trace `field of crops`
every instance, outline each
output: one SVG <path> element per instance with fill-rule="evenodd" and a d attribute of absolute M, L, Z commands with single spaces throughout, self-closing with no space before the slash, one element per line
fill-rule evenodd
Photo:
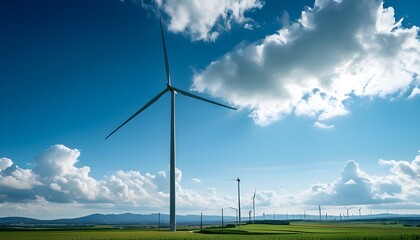
<path fill-rule="evenodd" d="M 205 229 L 203 233 L 199 233 L 188 231 L 178 231 L 174 233 L 166 231 L 148 230 L 101 229 L 87 229 L 71 230 L 61 229 L 13 230 L 4 230 L 0 231 L 0 240 L 47 240 L 51 239 L 58 240 L 113 240 L 146 239 L 290 239 L 303 240 L 307 239 L 311 240 L 326 239 L 356 239 L 387 240 L 395 239 L 420 240 L 420 227 L 408 227 L 396 224 L 392 225 L 376 224 L 324 223 L 326 224 L 314 223 L 293 223 L 290 225 L 275 225 L 255 224 L 245 225 L 238 228 L 213 228 Z"/>

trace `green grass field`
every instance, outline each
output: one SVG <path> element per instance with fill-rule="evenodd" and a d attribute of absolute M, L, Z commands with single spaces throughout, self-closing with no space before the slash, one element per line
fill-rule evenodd
<path fill-rule="evenodd" d="M 324 239 L 347 239 L 382 240 L 395 239 L 420 240 L 420 227 L 407 227 L 396 224 L 392 225 L 376 224 L 336 223 L 302 223 L 296 222 L 289 225 L 278 225 L 252 224 L 234 228 L 209 228 L 200 233 L 188 231 L 178 231 L 174 233 L 166 231 L 146 230 L 95 229 L 95 228 L 90 229 L 68 230 L 64 229 L 10 230 L 4 230 L 0 231 L 0 240 L 48 240 L 52 239 L 57 240 L 118 240 L 141 239 L 290 239 L 303 240 L 307 239 L 311 240 Z"/>

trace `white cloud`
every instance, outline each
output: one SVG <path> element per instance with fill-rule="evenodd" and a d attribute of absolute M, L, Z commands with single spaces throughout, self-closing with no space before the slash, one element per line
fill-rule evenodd
<path fill-rule="evenodd" d="M 308 201 L 316 204 L 341 205 L 366 204 L 372 203 L 373 194 L 372 187 L 372 183 L 367 175 L 361 171 L 358 165 L 355 161 L 352 160 L 347 162 L 339 177 L 334 182 L 326 184 L 322 183 L 313 184 L 310 191 L 310 196 Z"/>
<path fill-rule="evenodd" d="M 346 184 L 344 185 L 353 184 L 351 185 L 358 184 L 352 179 L 351 179 L 343 184 Z"/>
<path fill-rule="evenodd" d="M 195 0 L 179 0 L 175 1 L 165 0 L 154 0 L 150 5 L 141 0 L 131 0 L 146 9 L 156 13 L 161 12 L 165 14 L 169 17 L 169 30 L 176 33 L 182 33 L 187 35 L 194 41 L 215 41 L 222 32 L 229 30 L 234 23 L 241 24 L 244 28 L 252 30 L 253 28 L 259 26 L 252 19 L 245 16 L 244 13 L 263 8 L 263 2 L 259 0 L 213 0 L 209 1 Z"/>
<path fill-rule="evenodd" d="M 381 187 L 386 187 L 391 190 L 385 192 L 389 195 L 395 195 L 402 199 L 416 202 L 420 202 L 420 155 L 417 155 L 414 160 L 410 162 L 406 161 L 384 160 L 380 159 L 379 163 L 383 165 L 391 166 L 391 174 L 385 177 L 377 178 L 376 180 Z"/>
<path fill-rule="evenodd" d="M 218 0 L 206 1 L 194 0 L 172 1 L 167 1 L 163 0 L 158 6 L 170 17 L 169 30 L 173 32 L 187 33 L 191 38 L 193 40 L 215 41 L 221 31 L 229 30 L 233 22 L 241 24 L 247 23 L 249 27 L 252 23 L 245 16 L 245 12 L 255 9 L 262 8 L 262 3 L 257 0 Z"/>
<path fill-rule="evenodd" d="M 316 121 L 314 124 L 314 126 L 320 128 L 325 129 L 329 129 L 334 128 L 334 125 L 329 125 Z"/>
<path fill-rule="evenodd" d="M 420 154 L 412 161 L 379 160 L 379 164 L 391 166 L 390 174 L 384 175 L 370 175 L 362 171 L 357 163 L 352 160 L 347 162 L 339 177 L 331 183 L 319 183 L 312 185 L 310 190 L 303 192 L 302 198 L 304 202 L 311 204 L 332 205 L 345 205 L 368 204 L 385 204 L 389 203 L 402 204 L 419 204 L 420 200 Z"/>
<path fill-rule="evenodd" d="M 43 216 L 44 212 L 65 214 L 65 209 L 71 209 L 67 214 L 77 208 L 79 214 L 105 211 L 114 212 L 118 210 L 132 211 L 134 207 L 144 212 L 167 209 L 169 205 L 169 171 L 160 171 L 156 175 L 149 173 L 142 174 L 138 171 L 124 171 L 118 170 L 111 175 L 98 179 L 89 176 L 90 168 L 86 166 L 79 167 L 75 166 L 80 155 L 80 151 L 61 145 L 54 145 L 49 148 L 37 159 L 34 169 L 22 169 L 13 164 L 12 160 L 5 158 L 0 158 L 0 165 L 3 169 L 0 173 L 0 212 L 15 215 L 19 213 L 26 216 L 37 213 Z M 338 206 L 359 204 L 364 205 L 369 204 L 381 207 L 388 204 L 400 207 L 420 206 L 420 154 L 412 161 L 380 160 L 378 164 L 390 167 L 390 173 L 382 175 L 370 175 L 362 171 L 358 163 L 352 160 L 347 162 L 337 179 L 329 183 L 317 183 L 312 185 L 310 189 L 298 193 L 290 194 L 283 190 L 263 189 L 257 189 L 256 198 L 256 203 L 259 213 L 294 208 L 299 212 L 301 208 L 295 206 L 328 205 Z M 176 181 L 177 209 L 184 212 L 193 212 L 199 209 L 205 211 L 212 211 L 230 206 L 236 206 L 237 202 L 236 194 L 220 196 L 214 187 L 198 190 L 186 189 L 182 187 L 182 171 L 176 168 Z M 251 209 L 254 189 L 242 192 L 242 202 L 243 209 Z"/>
<path fill-rule="evenodd" d="M 22 169 L 14 165 L 11 159 L 5 158 L 0 158 L 0 201 L 4 207 L 8 203 L 19 203 L 28 207 L 32 206 L 37 202 L 57 203 L 67 205 L 74 203 L 83 204 L 104 204 L 141 206 L 145 209 L 156 209 L 168 207 L 169 203 L 169 171 L 161 171 L 156 175 L 148 173 L 143 174 L 138 171 L 125 171 L 119 170 L 112 174 L 101 179 L 95 179 L 89 175 L 91 169 L 87 166 L 77 167 L 80 151 L 59 144 L 50 147 L 37 158 L 34 169 Z M 176 186 L 178 209 L 192 209 L 198 206 L 202 209 L 212 209 L 216 206 L 223 206 L 229 204 L 226 200 L 218 196 L 215 191 L 205 191 L 201 192 L 181 187 L 182 179 L 182 171 L 176 168 Z M 197 178 L 192 180 L 197 183 L 202 182 Z"/>
<path fill-rule="evenodd" d="M 258 190 L 256 193 L 256 203 L 260 209 L 269 208 L 283 207 L 289 205 L 289 204 L 285 198 L 277 193 L 276 191 L 270 190 Z M 253 192 L 249 192 L 247 197 L 246 199 L 247 205 L 251 206 L 252 202 L 252 200 Z"/>
<path fill-rule="evenodd" d="M 72 149 L 60 144 L 52 146 L 48 149 L 40 156 L 38 157 L 34 171 L 39 175 L 46 178 L 58 176 L 72 175 L 77 173 L 80 169 L 77 169 L 74 165 L 78 162 L 78 158 L 80 155 L 80 151 L 77 149 Z"/>
<path fill-rule="evenodd" d="M 420 88 L 416 87 L 414 88 L 413 89 L 411 93 L 408 98 L 409 99 L 413 99 L 415 96 L 420 95 Z"/>
<path fill-rule="evenodd" d="M 0 158 L 0 172 L 4 170 L 13 165 L 13 161 L 12 163 L 11 159 L 5 158 Z"/>
<path fill-rule="evenodd" d="M 12 160 L 7 158 L 2 157 L 4 158 L 0 158 L 0 197 L 3 192 L 10 192 L 10 196 L 5 196 L 5 198 L 13 198 L 24 194 L 27 190 L 32 188 L 41 184 L 31 170 L 27 169 L 22 169 L 15 165 L 14 165 Z"/>
<path fill-rule="evenodd" d="M 42 183 L 43 189 L 39 191 L 45 192 L 44 195 L 49 201 L 60 202 L 81 201 L 79 202 L 90 201 L 105 198 L 106 188 L 98 181 L 89 176 L 90 168 L 85 166 L 79 168 L 75 166 L 80 155 L 80 151 L 77 149 L 71 149 L 63 145 L 57 144 L 47 149 L 42 155 L 37 158 L 33 172 L 33 173 Z"/>
<path fill-rule="evenodd" d="M 211 63 L 202 71 L 194 73 L 192 89 L 199 92 L 206 92 L 215 97 L 221 98 L 232 104 L 251 111 L 250 116 L 258 125 L 267 125 L 280 119 L 285 115 L 293 113 L 299 116 L 316 117 L 319 122 L 350 113 L 347 106 L 350 99 L 354 97 L 377 97 L 384 98 L 407 91 L 414 84 L 418 84 L 418 77 L 420 73 L 420 44 L 418 38 L 419 27 L 413 26 L 409 28 L 402 27 L 402 20 L 395 21 L 393 7 L 383 8 L 382 1 L 363 0 L 359 1 L 345 0 L 339 1 L 327 0 L 325 1 L 316 1 L 313 7 L 306 8 L 298 20 L 289 24 L 287 15 L 282 19 L 283 27 L 275 34 L 267 36 L 263 40 L 244 46 L 240 46 Z"/>
<path fill-rule="evenodd" d="M 254 26 L 252 24 L 246 23 L 245 25 L 244 23 L 244 28 L 250 30 L 254 30 Z"/>
<path fill-rule="evenodd" d="M 201 180 L 197 178 L 193 178 L 192 181 L 194 184 L 200 184 L 201 182 Z"/>

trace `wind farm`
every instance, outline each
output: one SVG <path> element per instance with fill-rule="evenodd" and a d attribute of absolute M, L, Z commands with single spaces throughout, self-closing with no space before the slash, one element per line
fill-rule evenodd
<path fill-rule="evenodd" d="M 418 138 L 420 113 L 420 17 L 417 5 L 411 1 L 379 0 L 325 0 L 321 1 L 231 0 L 227 1 L 177 0 L 41 1 L 12 0 L 0 2 L 0 239 L 56 239 L 60 240 L 157 239 L 419 239 L 420 215 L 419 175 L 420 171 L 420 143 Z"/>

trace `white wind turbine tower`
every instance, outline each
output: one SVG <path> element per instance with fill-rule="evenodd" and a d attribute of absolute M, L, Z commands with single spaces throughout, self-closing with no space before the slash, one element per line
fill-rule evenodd
<path fill-rule="evenodd" d="M 322 214 L 321 211 L 321 207 L 319 204 L 319 218 L 321 222 L 322 220 L 322 216 L 321 218 Z"/>
<path fill-rule="evenodd" d="M 256 188 L 253 195 L 253 219 L 255 223 L 255 214 L 256 216 L 255 209 L 255 202 L 256 192 Z"/>
<path fill-rule="evenodd" d="M 238 204 L 239 220 L 239 226 L 241 226 L 241 211 L 240 196 L 240 178 L 238 177 L 235 179 L 225 179 L 228 181 L 237 181 L 238 185 Z"/>
<path fill-rule="evenodd" d="M 175 144 L 176 137 L 175 136 L 175 97 L 177 92 L 185 96 L 193 98 L 210 103 L 220 106 L 236 110 L 235 108 L 198 96 L 186 91 L 177 88 L 172 86 L 170 78 L 169 64 L 163 30 L 161 19 L 160 21 L 160 26 L 164 57 L 165 62 L 166 78 L 167 82 L 165 88 L 136 112 L 107 136 L 105 139 L 109 138 L 112 135 L 118 130 L 142 112 L 154 103 L 167 92 L 171 92 L 171 117 L 170 150 L 170 225 L 169 227 L 171 231 L 176 231 L 176 212 L 175 204 L 176 206 L 175 187 L 175 171 L 176 167 Z"/>
<path fill-rule="evenodd" d="M 349 222 L 349 210 L 353 208 L 349 208 L 345 206 L 347 213 L 347 218 Z"/>
<path fill-rule="evenodd" d="M 236 224 L 238 224 L 238 209 L 233 207 L 229 207 L 234 210 L 235 210 L 236 216 Z"/>

